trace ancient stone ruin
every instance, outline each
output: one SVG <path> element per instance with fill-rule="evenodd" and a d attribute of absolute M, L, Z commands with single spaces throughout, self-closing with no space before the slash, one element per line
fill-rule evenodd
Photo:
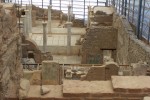
<path fill-rule="evenodd" d="M 82 19 L 76 19 L 76 15 L 72 13 L 72 6 L 68 5 L 68 14 L 60 10 L 53 9 L 53 5 L 49 5 L 48 9 L 35 6 L 30 4 L 25 6 L 12 3 L 0 3 L 0 100 L 72 100 L 150 100 L 150 61 L 150 47 L 136 37 L 134 33 L 134 30 L 125 17 L 117 14 L 115 9 L 111 6 L 93 6 L 95 7 L 88 6 L 87 23 Z"/>

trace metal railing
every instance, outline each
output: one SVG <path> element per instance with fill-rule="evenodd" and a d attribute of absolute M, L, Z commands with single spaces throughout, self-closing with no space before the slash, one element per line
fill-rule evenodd
<path fill-rule="evenodd" d="M 55 9 L 60 10 L 65 13 L 67 13 L 68 9 L 68 5 L 71 4 L 73 9 L 72 8 L 72 13 L 74 14 L 76 19 L 84 19 L 84 22 L 86 22 L 87 18 L 88 11 L 87 7 L 88 5 L 95 6 L 109 6 L 111 4 L 111 0 L 46 0 L 48 1 L 44 0 L 5 0 L 5 2 L 9 2 L 18 3 L 25 6 L 25 5 L 30 3 L 31 4 L 38 6 L 42 8 L 48 8 L 48 5 L 52 4 L 50 5 L 52 5 L 52 9 Z"/>
<path fill-rule="evenodd" d="M 150 39 L 150 0 L 114 0 L 114 1 L 112 0 L 117 12 L 122 15 L 126 16 L 126 17 L 131 24 L 135 27 L 135 34 L 138 38 L 139 39 L 146 41 L 146 43 L 148 43 L 149 45 Z"/>

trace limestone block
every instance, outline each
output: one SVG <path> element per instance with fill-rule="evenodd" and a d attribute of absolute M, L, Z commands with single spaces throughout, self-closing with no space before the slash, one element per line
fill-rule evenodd
<path fill-rule="evenodd" d="M 114 89 L 115 92 L 131 93 L 134 93 L 132 94 L 137 93 L 149 93 L 150 89 L 150 84 L 149 86 L 150 78 L 149 76 L 112 76 L 112 85 Z"/>
<path fill-rule="evenodd" d="M 30 88 L 30 84 L 29 80 L 23 79 L 21 79 L 20 82 L 19 97 L 21 99 L 27 98 L 28 93 Z"/>
<path fill-rule="evenodd" d="M 132 76 L 133 75 L 135 76 L 146 75 L 148 67 L 148 65 L 141 62 L 137 63 L 132 63 L 131 66 L 133 70 Z"/>
<path fill-rule="evenodd" d="M 50 91 L 50 89 L 43 86 L 42 85 L 41 91 L 41 95 L 44 95 L 49 93 Z"/>
<path fill-rule="evenodd" d="M 58 63 L 51 61 L 43 61 L 42 64 L 42 84 L 45 85 L 59 85 L 61 82 L 61 75 L 62 77 L 61 72 L 62 72 Z"/>
<path fill-rule="evenodd" d="M 150 97 L 144 97 L 144 99 L 142 100 L 150 100 Z"/>

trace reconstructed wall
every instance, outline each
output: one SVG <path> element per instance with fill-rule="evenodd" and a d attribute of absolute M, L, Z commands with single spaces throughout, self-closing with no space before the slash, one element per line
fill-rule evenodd
<path fill-rule="evenodd" d="M 150 63 L 150 47 L 140 40 L 139 41 L 135 35 L 134 34 L 136 33 L 134 33 L 132 28 L 127 20 L 128 19 L 126 19 L 122 16 L 120 17 L 115 14 L 114 15 L 114 27 L 118 29 L 118 35 L 117 52 L 117 62 L 120 64 L 125 64 L 136 63 L 140 61 L 141 61 L 145 62 L 144 61 L 148 62 L 149 65 Z"/>
<path fill-rule="evenodd" d="M 95 27 L 88 29 L 86 34 L 85 37 L 84 41 L 82 45 L 82 63 L 102 63 L 103 61 L 103 51 L 101 50 L 110 49 L 116 49 L 117 47 L 117 30 L 112 27 L 106 26 L 107 27 L 102 26 L 100 27 Z M 95 59 L 95 61 L 90 61 L 93 59 Z"/>
<path fill-rule="evenodd" d="M 0 2 L 0 80 L 1 86 L 0 93 L 4 94 L 0 97 L 2 100 L 4 96 L 9 96 L 7 97 L 13 96 L 17 96 L 19 87 L 19 83 L 22 72 L 21 62 L 20 56 L 21 58 L 21 54 L 20 50 L 21 50 L 20 36 L 17 30 L 17 25 L 16 10 L 14 5 L 12 4 L 1 4 Z"/>

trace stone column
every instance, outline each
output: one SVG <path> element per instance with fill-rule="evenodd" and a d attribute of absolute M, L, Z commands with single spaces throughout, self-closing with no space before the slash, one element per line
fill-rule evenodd
<path fill-rule="evenodd" d="M 29 35 L 33 34 L 32 33 L 32 5 L 29 5 L 29 26 L 28 24 L 29 28 Z"/>
<path fill-rule="evenodd" d="M 71 22 L 71 10 L 72 6 L 70 5 L 68 5 L 68 22 Z"/>
<path fill-rule="evenodd" d="M 23 26 L 23 34 L 26 38 L 27 37 L 26 30 L 26 15 L 22 15 L 21 18 L 22 18 Z"/>
<path fill-rule="evenodd" d="M 25 10 L 25 36 L 29 37 L 29 10 Z"/>
<path fill-rule="evenodd" d="M 52 5 L 49 5 L 48 8 L 48 33 L 51 34 L 52 34 L 51 21 L 51 13 Z"/>
<path fill-rule="evenodd" d="M 67 29 L 67 55 L 70 55 L 71 53 L 71 30 L 72 22 L 68 22 L 66 23 Z"/>
<path fill-rule="evenodd" d="M 87 28 L 91 27 L 90 26 L 90 16 L 91 10 L 91 6 L 88 6 L 88 17 Z"/>
<path fill-rule="evenodd" d="M 47 34 L 46 30 L 47 22 L 42 22 L 43 26 L 43 52 L 46 53 L 47 47 L 46 49 L 47 45 Z"/>

